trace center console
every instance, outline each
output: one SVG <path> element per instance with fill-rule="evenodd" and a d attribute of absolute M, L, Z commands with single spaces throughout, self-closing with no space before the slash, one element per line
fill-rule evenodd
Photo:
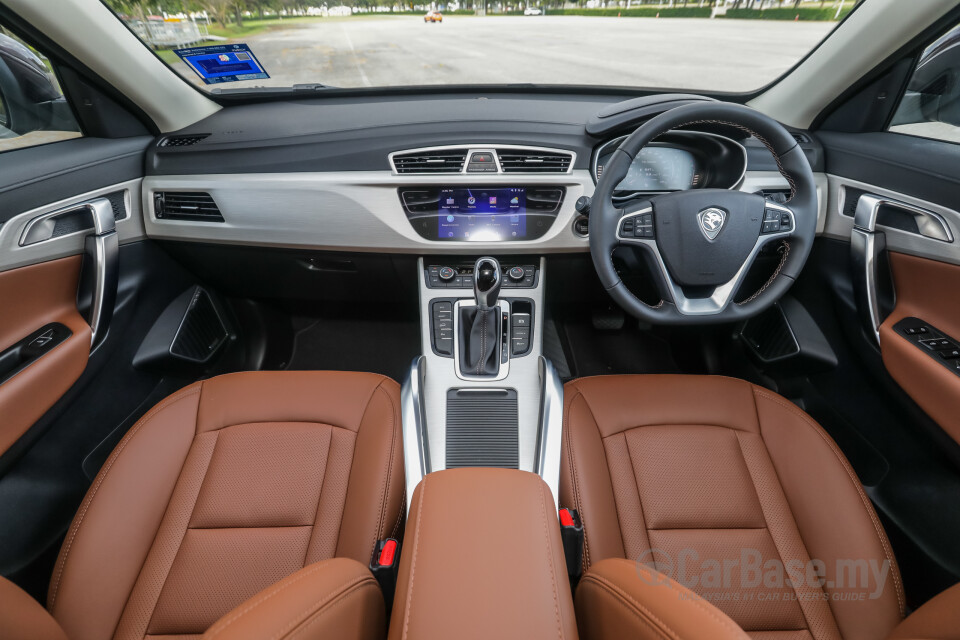
<path fill-rule="evenodd" d="M 551 363 L 542 356 L 545 262 L 541 257 L 496 257 L 437 256 L 418 259 L 422 354 L 413 363 L 403 389 L 403 424 L 408 505 L 412 504 L 413 492 L 425 475 L 441 470 L 469 467 L 513 468 L 538 474 L 546 481 L 556 503 L 559 475 L 562 416 L 562 385 Z M 430 226 L 445 223 L 434 219 Z M 468 233 L 461 227 L 457 234 Z"/>

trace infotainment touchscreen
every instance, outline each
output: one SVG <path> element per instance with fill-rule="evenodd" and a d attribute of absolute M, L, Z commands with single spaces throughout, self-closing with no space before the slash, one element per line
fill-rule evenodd
<path fill-rule="evenodd" d="M 474 241 L 492 241 L 525 239 L 527 234 L 526 189 L 521 187 L 489 189 L 462 188 L 440 189 L 437 220 L 438 228 L 438 239 L 444 239 Z"/>

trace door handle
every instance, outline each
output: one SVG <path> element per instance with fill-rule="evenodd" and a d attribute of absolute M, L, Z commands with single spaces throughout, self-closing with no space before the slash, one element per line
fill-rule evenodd
<path fill-rule="evenodd" d="M 858 201 L 854 217 L 854 226 L 851 233 L 851 260 L 855 301 L 861 324 L 865 332 L 878 346 L 880 325 L 893 307 L 894 292 L 890 275 L 886 249 L 886 237 L 884 233 L 876 230 L 878 214 L 881 206 L 889 201 L 873 195 L 863 194 Z"/>
<path fill-rule="evenodd" d="M 85 237 L 83 259 L 77 294 L 77 307 L 91 328 L 91 352 L 105 339 L 111 321 L 116 300 L 119 275 L 119 247 L 112 204 L 105 198 L 98 198 L 79 205 L 76 209 L 86 210 L 93 219 L 93 233 Z"/>

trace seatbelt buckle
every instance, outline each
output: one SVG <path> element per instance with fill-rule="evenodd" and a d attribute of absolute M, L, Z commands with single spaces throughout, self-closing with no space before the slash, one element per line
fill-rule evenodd
<path fill-rule="evenodd" d="M 400 543 L 395 539 L 390 538 L 379 540 L 375 546 L 369 565 L 369 569 L 381 587 L 388 615 L 391 611 L 398 574 L 400 555 Z"/>
<path fill-rule="evenodd" d="M 561 530 L 561 536 L 568 573 L 571 581 L 571 587 L 575 586 L 582 572 L 584 532 L 581 520 L 576 510 L 562 507 L 559 511 L 559 518 Z"/>

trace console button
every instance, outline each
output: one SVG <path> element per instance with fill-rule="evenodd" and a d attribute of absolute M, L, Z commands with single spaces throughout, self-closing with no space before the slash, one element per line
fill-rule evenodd
<path fill-rule="evenodd" d="M 919 327 L 912 327 L 904 329 L 904 333 L 907 335 L 920 335 L 928 333 L 928 328 L 925 326 L 921 326 Z"/>
<path fill-rule="evenodd" d="M 445 282 L 450 282 L 455 278 L 457 274 L 456 270 L 452 268 L 447 266 L 439 267 L 438 274 L 440 279 Z"/>
<path fill-rule="evenodd" d="M 451 356 L 453 352 L 453 306 L 451 302 L 441 301 L 433 304 L 432 313 L 434 341 L 437 352 L 446 356 Z"/>
<path fill-rule="evenodd" d="M 513 338 L 511 342 L 512 342 L 512 355 L 516 356 L 521 355 L 525 353 L 529 350 L 529 337 L 524 337 L 520 338 Z"/>
<path fill-rule="evenodd" d="M 525 275 L 525 271 L 523 267 L 519 266 L 514 266 L 508 270 L 507 274 L 510 279 L 514 281 L 521 281 Z"/>
<path fill-rule="evenodd" d="M 941 359 L 947 360 L 951 360 L 960 359 L 960 349 L 955 348 L 949 350 L 937 351 Z"/>
<path fill-rule="evenodd" d="M 511 315 L 512 319 L 512 327 L 515 329 L 519 327 L 530 327 L 530 315 L 526 313 L 515 313 Z"/>
<path fill-rule="evenodd" d="M 930 339 L 920 340 L 919 344 L 924 346 L 929 349 L 938 351 L 943 350 L 956 348 L 956 345 L 951 341 L 947 339 L 938 338 L 936 339 Z"/>

